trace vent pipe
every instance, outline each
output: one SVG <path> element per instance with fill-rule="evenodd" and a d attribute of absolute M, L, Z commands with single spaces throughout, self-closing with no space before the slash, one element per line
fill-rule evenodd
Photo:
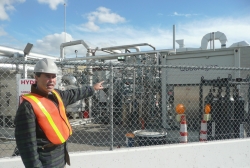
<path fill-rule="evenodd" d="M 176 49 L 175 44 L 175 25 L 173 25 L 173 49 L 175 50 Z"/>
<path fill-rule="evenodd" d="M 177 40 L 175 41 L 179 44 L 179 48 L 184 48 L 185 44 L 184 46 L 184 39 L 179 39 L 181 40 Z"/>
<path fill-rule="evenodd" d="M 213 49 L 214 47 L 214 40 L 219 40 L 221 44 L 221 48 L 226 48 L 227 37 L 226 37 L 224 33 L 218 31 L 216 32 L 209 33 L 204 36 L 203 37 L 201 41 L 201 47 L 199 47 L 203 50 L 206 50 L 208 45 L 208 41 L 209 42 L 213 41 Z"/>

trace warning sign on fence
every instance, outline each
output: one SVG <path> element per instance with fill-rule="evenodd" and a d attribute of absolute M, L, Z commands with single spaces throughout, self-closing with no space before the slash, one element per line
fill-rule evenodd
<path fill-rule="evenodd" d="M 19 100 L 19 104 L 22 102 L 21 97 L 21 96 L 25 94 L 30 93 L 32 83 L 33 84 L 35 84 L 35 79 L 20 79 L 18 85 L 18 92 Z"/>

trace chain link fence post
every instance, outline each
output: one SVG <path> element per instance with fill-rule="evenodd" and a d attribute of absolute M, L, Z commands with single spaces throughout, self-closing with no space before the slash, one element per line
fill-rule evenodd
<path fill-rule="evenodd" d="M 110 61 L 110 76 L 109 83 L 110 81 L 109 88 L 109 107 L 110 111 L 109 109 L 110 113 L 110 150 L 113 150 L 114 143 L 113 136 L 113 130 L 114 132 L 113 123 L 113 82 L 114 78 L 113 71 L 113 65 Z"/>
<path fill-rule="evenodd" d="M 168 117 L 167 116 L 167 108 L 168 104 L 167 99 L 168 98 L 167 93 L 167 68 L 163 67 L 161 69 L 161 89 L 162 93 L 161 91 L 162 101 L 162 124 L 163 128 L 168 129 L 166 128 L 170 128 L 169 125 L 168 121 L 169 121 Z M 167 57 L 166 55 L 162 55 L 161 60 L 162 60 L 162 64 L 165 65 L 166 65 L 166 57 Z"/>

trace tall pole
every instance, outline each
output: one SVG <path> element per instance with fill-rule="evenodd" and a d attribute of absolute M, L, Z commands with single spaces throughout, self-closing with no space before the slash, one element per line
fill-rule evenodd
<path fill-rule="evenodd" d="M 64 3 L 64 43 L 66 43 L 66 3 Z M 61 59 L 64 59 L 66 54 L 65 55 L 65 50 L 64 47 L 62 53 L 63 51 L 63 58 Z"/>
<path fill-rule="evenodd" d="M 64 36 L 64 42 L 66 42 L 66 3 L 64 3 L 64 34 L 65 38 Z"/>
<path fill-rule="evenodd" d="M 173 25 L 173 49 L 175 50 L 176 49 L 175 44 L 175 25 Z"/>

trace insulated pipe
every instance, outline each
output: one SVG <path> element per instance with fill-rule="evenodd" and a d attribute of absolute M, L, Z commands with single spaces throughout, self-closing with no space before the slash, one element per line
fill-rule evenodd
<path fill-rule="evenodd" d="M 95 60 L 106 59 L 110 60 L 114 59 L 117 59 L 119 57 L 125 57 L 133 55 L 137 55 L 150 54 L 154 54 L 167 52 L 169 54 L 174 54 L 177 52 L 172 49 L 168 49 L 170 50 L 162 50 L 146 51 L 141 52 L 127 53 L 117 54 L 103 55 L 87 57 L 75 58 L 68 58 L 64 60 L 67 61 L 71 61 L 86 60 L 90 60 L 97 59 Z"/>
<path fill-rule="evenodd" d="M 212 33 L 210 33 L 210 41 L 209 39 L 210 45 L 210 49 L 212 49 L 212 41 L 213 37 L 212 39 Z"/>
<path fill-rule="evenodd" d="M 118 50 L 108 50 L 104 49 L 106 50 L 101 49 L 98 51 L 102 51 L 110 54 L 115 54 L 124 53 L 122 51 L 117 49 Z M 133 47 L 135 50 L 136 48 L 136 52 L 139 52 L 140 50 L 140 48 L 138 47 Z M 124 49 L 127 50 L 128 50 L 128 48 Z M 132 47 L 131 47 L 131 48 L 132 48 Z"/>
<path fill-rule="evenodd" d="M 4 47 L 5 46 L 0 46 L 0 55 L 2 56 L 9 57 L 13 57 L 14 55 L 23 56 L 24 54 L 24 52 L 20 50 L 12 48 Z"/>
<path fill-rule="evenodd" d="M 12 48 L 0 46 L 0 54 L 1 56 L 10 57 L 22 57 L 24 61 L 26 61 L 30 58 L 36 59 L 43 58 L 57 59 L 58 58 L 46 55 L 39 54 L 33 53 L 29 53 L 29 55 L 25 55 L 24 51 Z M 23 77 L 26 78 L 27 78 L 28 72 L 28 66 L 25 64 L 23 64 Z M 16 69 L 17 71 L 19 67 L 16 67 Z"/>
<path fill-rule="evenodd" d="M 213 38 L 213 49 L 215 52 L 215 34 L 216 33 L 212 32 Z"/>
<path fill-rule="evenodd" d="M 82 40 L 76 40 L 78 41 L 74 41 L 63 43 L 60 45 L 60 55 L 61 59 L 62 59 L 66 58 L 64 56 L 64 47 L 75 45 L 82 44 L 87 50 L 92 49 Z"/>
<path fill-rule="evenodd" d="M 16 49 L 3 46 L 0 46 L 0 56 L 11 57 L 22 57 L 24 56 L 24 52 L 21 50 Z M 57 57 L 55 57 L 47 55 L 39 54 L 35 53 L 31 53 L 28 55 L 26 55 L 27 59 L 32 58 L 36 59 L 40 58 L 44 58 L 57 59 Z"/>
<path fill-rule="evenodd" d="M 0 72 L 3 71 L 8 71 L 6 70 L 13 71 L 23 71 L 24 70 L 23 67 L 20 66 L 22 65 L 18 66 L 15 64 L 8 64 L 2 63 L 4 64 L 0 63 L 0 68 L 1 66 L 0 71 Z M 34 67 L 28 66 L 27 65 L 27 70 L 29 73 L 33 73 L 34 69 Z"/>
<path fill-rule="evenodd" d="M 155 47 L 150 44 L 146 43 L 139 43 L 141 44 L 137 44 L 127 45 L 117 46 L 109 47 L 101 48 L 101 51 L 106 50 L 115 50 L 124 49 L 133 48 L 138 49 L 138 46 L 149 46 L 153 48 L 155 51 Z"/>
<path fill-rule="evenodd" d="M 203 37 L 201 42 L 201 46 L 200 48 L 204 50 L 208 49 L 207 48 L 208 43 L 210 40 L 210 43 L 213 39 L 216 40 L 220 40 L 221 46 L 221 48 L 225 48 L 226 46 L 227 38 L 224 33 L 217 31 L 218 32 L 214 32 L 214 37 L 215 38 L 211 37 L 211 33 L 209 33 L 204 36 Z"/>
<path fill-rule="evenodd" d="M 173 25 L 173 49 L 175 50 L 176 49 L 175 44 L 175 25 Z"/>
<path fill-rule="evenodd" d="M 119 48 L 118 50 L 118 48 L 114 50 L 113 50 L 106 48 L 101 48 L 100 51 L 111 53 L 122 53 L 121 49 L 122 50 L 123 49 L 127 50 L 132 48 L 136 50 L 136 52 L 140 52 L 140 48 L 136 46 L 135 47 L 123 48 Z"/>
<path fill-rule="evenodd" d="M 131 47 L 131 48 L 136 50 L 136 52 L 140 52 L 140 50 L 141 52 L 140 47 L 136 46 L 135 47 Z"/>

